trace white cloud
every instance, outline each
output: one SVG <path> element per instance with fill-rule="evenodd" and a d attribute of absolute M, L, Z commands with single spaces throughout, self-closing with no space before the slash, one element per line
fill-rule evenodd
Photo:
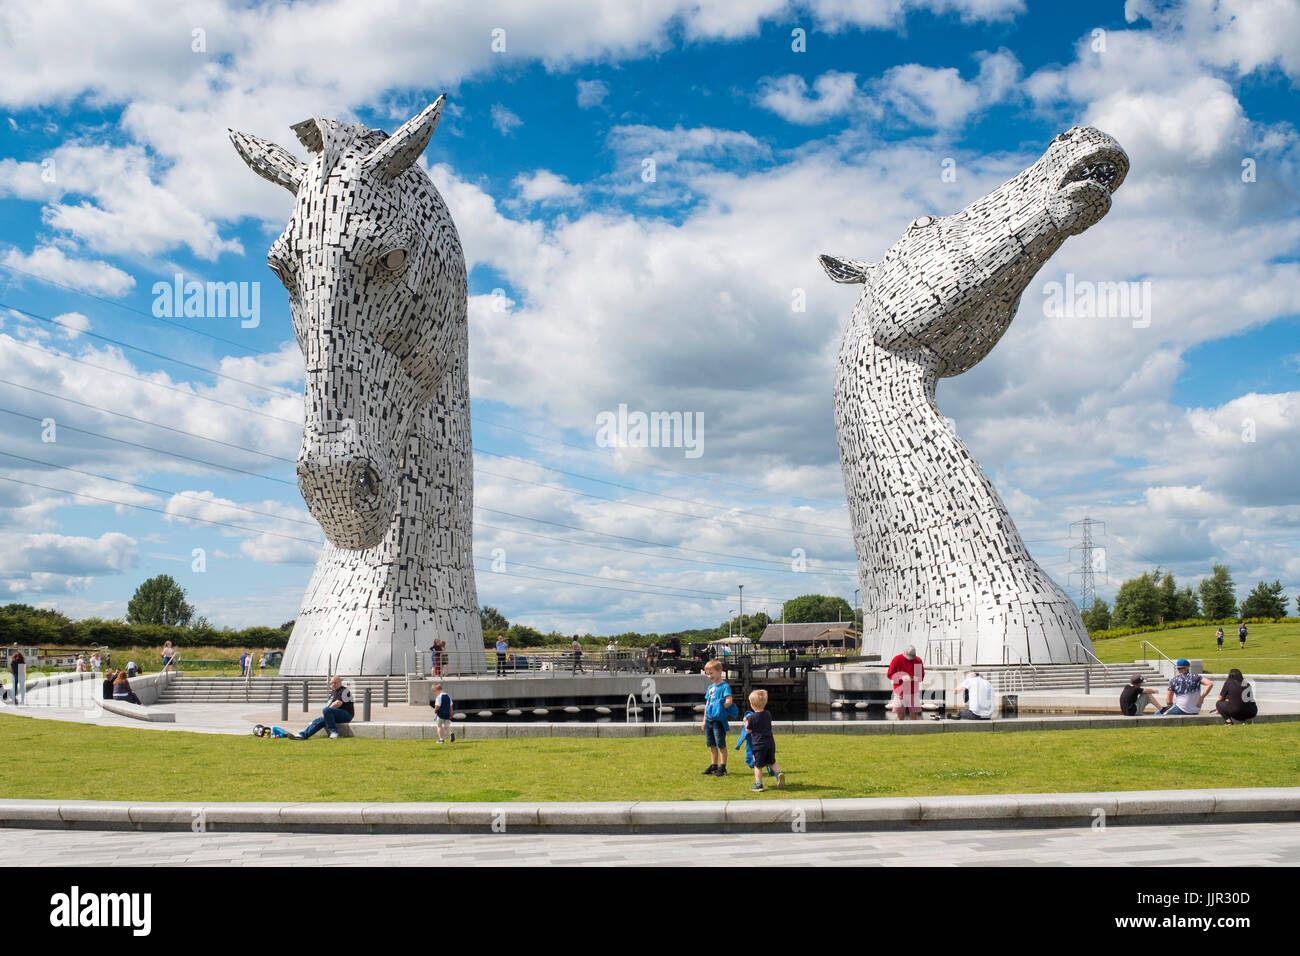
<path fill-rule="evenodd" d="M 54 246 L 38 246 L 27 256 L 15 248 L 9 250 L 2 262 L 5 266 L 60 283 L 81 291 L 112 298 L 117 298 L 127 294 L 135 285 L 135 279 L 107 262 L 70 258 L 60 249 Z"/>
<path fill-rule="evenodd" d="M 580 109 L 589 109 L 601 105 L 610 92 L 608 84 L 600 80 L 593 80 L 589 81 L 580 79 L 576 81 L 577 91 L 577 104 Z"/>
<path fill-rule="evenodd" d="M 1125 0 L 1125 17 L 1128 22 L 1145 19 L 1194 52 L 1207 63 L 1220 67 L 1234 67 L 1242 75 L 1273 67 L 1279 68 L 1293 79 L 1300 78 L 1300 6 L 1290 0 L 1186 0 L 1176 5 L 1159 4 L 1150 0 Z"/>
<path fill-rule="evenodd" d="M 52 321 L 63 327 L 65 337 L 70 340 L 77 338 L 80 334 L 90 328 L 90 320 L 83 314 L 76 312 L 71 312 L 58 315 L 53 317 Z"/>
<path fill-rule="evenodd" d="M 864 105 L 864 100 L 857 87 L 856 74 L 831 70 L 817 77 L 813 84 L 813 96 L 808 96 L 808 85 L 802 77 L 795 75 L 760 79 L 757 101 L 760 105 L 790 122 L 802 125 L 813 125 L 844 115 Z"/>
<path fill-rule="evenodd" d="M 136 541 L 127 535 L 115 532 L 107 532 L 95 538 L 47 533 L 0 536 L 4 546 L 0 548 L 0 575 L 7 578 L 24 577 L 33 572 L 45 572 L 62 575 L 113 574 L 135 566 L 138 560 Z"/>
<path fill-rule="evenodd" d="M 565 202 L 577 199 L 580 194 L 579 190 L 564 178 L 548 170 L 537 170 L 530 174 L 519 174 L 512 182 L 523 200 L 530 202 Z"/>
<path fill-rule="evenodd" d="M 504 135 L 509 135 L 517 128 L 524 124 L 522 120 L 511 110 L 500 104 L 493 104 L 490 113 L 493 126 Z"/>

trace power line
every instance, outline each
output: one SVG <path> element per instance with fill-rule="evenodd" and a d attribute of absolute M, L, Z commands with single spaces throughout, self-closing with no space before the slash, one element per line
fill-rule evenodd
<path fill-rule="evenodd" d="M 94 338 L 142 353 L 158 359 L 194 369 L 210 375 L 273 394 L 279 397 L 293 397 L 282 388 L 274 388 L 236 378 L 210 368 L 192 363 L 156 352 L 87 330 L 78 334 Z M 62 328 L 67 328 L 54 319 L 11 306 L 0 302 L 0 309 L 7 309 L 26 317 Z"/>
<path fill-rule="evenodd" d="M 86 498 L 113 505 L 148 511 L 183 520 L 195 521 L 207 524 L 230 528 L 254 534 L 263 534 L 318 545 L 322 544 L 319 539 L 309 539 L 265 530 L 248 528 L 223 522 L 186 515 L 181 515 L 148 506 L 106 498 L 82 492 L 69 491 L 5 476 L 0 476 L 1 480 L 73 496 Z"/>
<path fill-rule="evenodd" d="M 32 463 L 125 485 L 154 493 L 189 499 L 208 504 L 215 503 L 210 500 L 192 494 L 173 491 L 113 477 L 90 472 L 68 466 L 0 451 L 0 455 Z M 224 507 L 272 518 L 276 520 L 302 524 L 317 528 L 318 524 L 314 521 L 283 516 L 233 504 L 222 504 Z"/>
<path fill-rule="evenodd" d="M 0 267 L 12 272 L 24 275 L 125 311 L 144 317 L 155 323 L 160 323 L 172 326 L 180 330 L 203 336 L 228 345 L 256 354 L 259 350 L 251 346 L 221 337 L 202 330 L 183 325 L 163 317 L 156 316 L 151 313 L 81 290 L 41 275 L 17 268 L 1 262 Z"/>
<path fill-rule="evenodd" d="M 519 482 L 563 493 L 617 504 L 622 506 L 677 516 L 717 522 L 737 526 L 762 530 L 770 530 L 792 535 L 799 534 L 834 538 L 842 540 L 848 536 L 844 533 L 833 535 L 816 532 L 799 532 L 793 529 L 777 528 L 731 520 L 711 515 L 702 515 L 685 513 L 632 502 L 622 501 L 543 482 L 476 469 L 477 474 Z"/>
<path fill-rule="evenodd" d="M 592 448 L 504 424 L 481 416 L 473 417 L 473 421 L 514 432 L 546 442 L 560 445 L 587 453 L 594 453 Z M 714 475 L 713 481 L 765 495 L 771 495 L 770 491 Z M 659 463 L 655 463 L 650 467 L 676 476 L 699 480 L 705 476 L 671 469 Z M 831 499 L 805 497 L 793 495 L 782 496 L 794 500 L 825 503 L 843 507 L 845 502 Z"/>
<path fill-rule="evenodd" d="M 476 521 L 476 528 L 481 528 L 557 542 L 576 547 L 583 547 L 643 557 L 655 558 L 656 556 L 639 549 L 622 548 L 545 535 L 514 528 L 508 528 Z M 759 574 L 781 574 L 794 573 L 785 567 L 780 569 L 753 567 L 753 566 L 701 560 L 677 555 L 663 557 L 678 561 L 712 567 L 731 568 Z M 808 572 L 818 574 L 843 573 L 857 573 L 841 569 L 828 569 L 816 568 Z"/>
<path fill-rule="evenodd" d="M 142 444 L 65 424 L 59 424 L 59 429 L 102 439 L 206 466 L 296 487 L 296 482 L 219 463 L 196 458 L 172 451 Z M 44 421 L 40 417 L 31 415 L 8 408 L 0 407 L 0 412 L 38 422 Z"/>
<path fill-rule="evenodd" d="M 161 429 L 189 437 L 218 444 L 235 450 L 247 452 L 291 464 L 296 464 L 296 460 L 228 442 L 159 423 L 139 418 L 128 414 L 45 391 L 0 378 L 0 383 L 93 410 L 98 411 L 141 424 Z"/>
<path fill-rule="evenodd" d="M 528 521 L 532 521 L 581 533 L 668 549 L 680 550 L 753 562 L 783 565 L 787 562 L 745 555 L 688 548 L 683 546 L 613 534 L 575 526 L 536 517 L 475 506 L 476 511 Z M 170 457 L 296 487 L 296 483 L 270 475 L 249 471 L 167 450 L 64 424 L 57 426 L 61 429 L 150 451 Z M 42 421 L 39 417 L 1 407 L 0 412 L 38 422 Z M 819 569 L 820 573 L 857 573 L 849 569 Z M 670 555 L 673 560 L 688 560 L 676 555 Z"/>
<path fill-rule="evenodd" d="M 598 478 L 580 473 L 569 472 L 516 456 L 506 455 L 476 448 L 475 452 L 502 459 L 519 462 L 537 467 L 550 472 L 606 485 L 639 493 L 695 505 L 701 504 L 691 499 L 666 494 Z M 744 509 L 726 509 L 735 513 L 754 515 L 804 527 L 825 528 L 836 532 L 835 537 L 844 537 L 846 532 L 842 529 L 837 529 L 832 526 L 799 521 L 785 518 L 767 513 Z"/>
<path fill-rule="evenodd" d="M 790 534 L 804 534 L 841 539 L 846 535 L 843 531 L 832 534 L 744 523 L 724 518 L 717 514 L 702 515 L 679 512 L 619 500 L 510 475 L 504 475 L 477 469 L 482 475 L 529 484 L 570 494 L 611 502 L 630 507 L 705 520 L 715 520 L 725 523 L 762 530 L 770 530 Z M 174 432 L 287 463 L 296 464 L 296 460 L 201 435 L 181 429 L 143 419 L 97 405 L 80 401 L 8 380 L 0 379 L 1 383 L 105 413 L 117 416 L 128 420 Z M 502 454 L 479 448 L 475 452 L 485 455 L 532 465 L 551 472 L 637 492 L 687 503 L 695 503 L 688 499 L 667 495 L 582 474 L 565 471 L 517 457 Z M 103 369 L 183 394 L 190 398 L 205 398 L 157 383 L 148 383 L 148 379 L 109 369 Z M 776 520 L 805 527 L 832 527 L 825 525 L 809 524 L 769 515 Z M 254 412 L 268 418 L 300 427 L 302 423 Z M 38 350 L 45 354 L 66 358 L 72 361 L 79 361 L 63 354 L 46 350 Z M 253 411 L 213 399 L 217 403 L 243 411 Z M 720 509 L 715 506 L 701 505 L 716 512 L 736 509 Z M 758 512 L 740 510 L 742 514 L 762 514 Z M 103 368 L 82 362 L 94 368 Z"/>
<path fill-rule="evenodd" d="M 152 381 L 146 377 L 88 362 L 63 353 L 43 348 L 11 338 L 10 342 L 23 348 L 78 364 L 90 368 L 138 381 L 144 384 L 174 392 L 190 399 L 195 399 L 212 403 L 243 412 L 298 427 L 302 425 L 301 420 L 286 419 L 257 410 L 186 390 L 178 387 Z"/>

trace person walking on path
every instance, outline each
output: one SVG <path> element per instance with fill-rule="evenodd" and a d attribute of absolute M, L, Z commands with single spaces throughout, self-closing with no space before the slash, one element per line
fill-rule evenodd
<path fill-rule="evenodd" d="M 886 676 L 893 679 L 893 698 L 892 705 L 897 719 L 904 720 L 909 713 L 912 719 L 920 719 L 922 710 L 921 701 L 921 684 L 924 679 L 924 664 L 916 654 L 914 646 L 908 646 L 903 653 L 895 656 L 889 666 Z"/>
<path fill-rule="evenodd" d="M 1160 714 L 1164 716 L 1185 715 L 1195 715 L 1199 712 L 1205 698 L 1213 687 L 1213 682 L 1203 675 L 1191 675 L 1190 664 L 1186 658 L 1181 658 L 1176 662 L 1177 674 L 1170 679 L 1167 689 L 1165 709 Z"/>
<path fill-rule="evenodd" d="M 495 646 L 497 662 L 496 676 L 504 676 L 506 672 L 506 666 L 508 647 L 508 643 L 502 634 L 496 642 Z"/>
<path fill-rule="evenodd" d="M 1240 649 L 1245 649 L 1247 636 L 1247 628 L 1245 623 L 1243 620 L 1238 630 L 1239 644 Z"/>
<path fill-rule="evenodd" d="M 573 657 L 573 663 L 572 676 L 580 672 L 586 673 L 582 665 L 582 649 L 579 637 L 576 633 L 572 640 L 571 649 Z"/>
<path fill-rule="evenodd" d="M 18 645 L 14 643 L 14 648 L 9 657 L 10 668 L 13 682 L 12 687 L 12 693 L 14 705 L 25 704 L 26 680 L 26 660 L 23 654 L 17 649 Z"/>
<path fill-rule="evenodd" d="M 1216 704 L 1216 710 L 1223 718 L 1226 724 L 1253 720 L 1258 714 L 1258 708 L 1255 697 L 1253 684 L 1245 680 L 1240 670 L 1232 667 Z"/>
<path fill-rule="evenodd" d="M 171 665 L 175 653 L 171 640 L 165 642 L 161 652 L 161 657 L 163 664 L 163 673 L 169 673 Z"/>
<path fill-rule="evenodd" d="M 433 699 L 429 702 L 435 713 L 435 725 L 437 733 L 437 743 L 444 743 L 444 730 L 450 728 L 454 712 L 454 706 L 451 696 L 445 692 L 441 683 L 434 683 L 431 688 Z M 455 732 L 450 732 L 450 741 L 455 742 Z"/>
<path fill-rule="evenodd" d="M 341 678 L 336 675 L 331 678 L 330 685 L 331 691 L 329 700 L 320 717 L 316 718 L 302 733 L 297 739 L 308 739 L 323 728 L 327 729 L 329 739 L 338 739 L 337 724 L 350 722 L 353 718 L 355 711 L 353 696 L 351 690 L 343 685 Z"/>

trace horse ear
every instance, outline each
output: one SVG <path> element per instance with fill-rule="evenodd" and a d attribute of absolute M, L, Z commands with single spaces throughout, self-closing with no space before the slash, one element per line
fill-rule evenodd
<path fill-rule="evenodd" d="M 282 147 L 243 132 L 228 130 L 232 142 L 244 162 L 256 173 L 269 181 L 284 187 L 296 195 L 305 172 L 305 166 Z"/>
<path fill-rule="evenodd" d="M 408 121 L 369 154 L 364 161 L 365 166 L 375 170 L 383 179 L 392 180 L 402 174 L 424 151 L 438 122 L 445 99 L 444 94 L 415 117 Z"/>
<path fill-rule="evenodd" d="M 829 277 L 833 280 L 840 283 L 864 283 L 868 273 L 874 264 L 870 262 L 827 255 L 820 255 L 819 260 Z"/>

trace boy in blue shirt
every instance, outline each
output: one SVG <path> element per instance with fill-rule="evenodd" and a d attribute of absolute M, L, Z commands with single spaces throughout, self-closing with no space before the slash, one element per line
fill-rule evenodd
<path fill-rule="evenodd" d="M 711 682 L 706 691 L 705 711 L 702 726 L 711 755 L 711 765 L 703 771 L 703 775 L 725 776 L 727 772 L 726 734 L 729 728 L 727 712 L 733 705 L 731 689 L 723 679 L 723 670 L 719 660 L 713 659 L 705 665 L 704 672 Z"/>

